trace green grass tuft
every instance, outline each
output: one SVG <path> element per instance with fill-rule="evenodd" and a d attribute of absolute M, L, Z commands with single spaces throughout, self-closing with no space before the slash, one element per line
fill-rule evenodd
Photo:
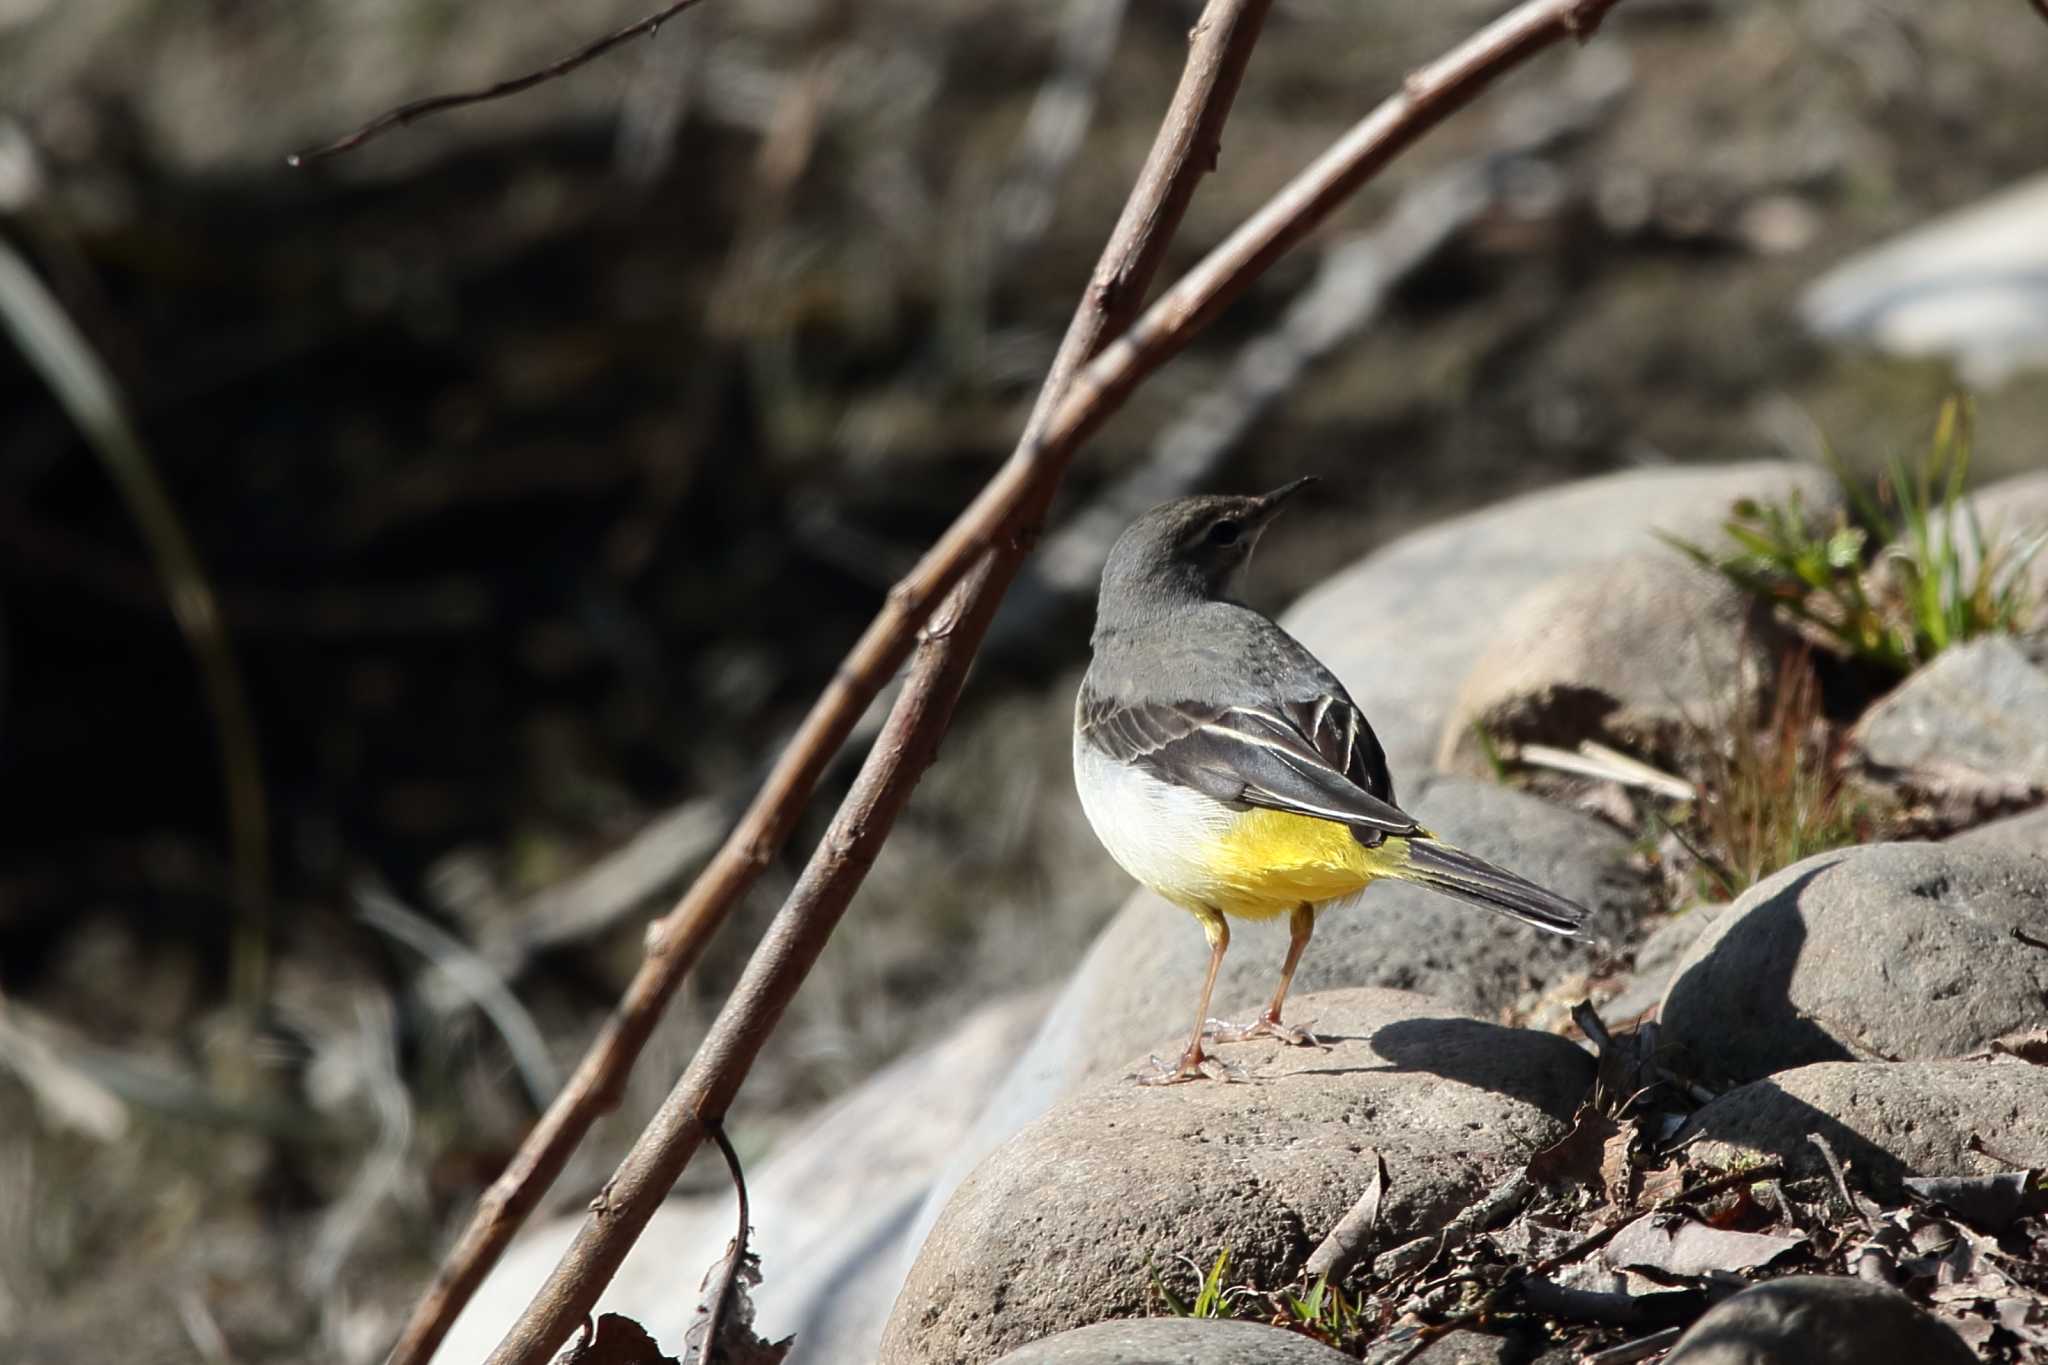
<path fill-rule="evenodd" d="M 1867 487 L 1830 454 L 1830 461 L 1850 508 L 1820 528 L 1796 493 L 1784 502 L 1741 501 L 1723 527 L 1728 543 L 1714 550 L 1666 535 L 1667 543 L 1744 590 L 1792 615 L 1816 639 L 1846 656 L 1902 677 L 1951 645 L 1980 635 L 2025 631 L 2037 609 L 2025 570 L 2044 542 L 1989 544 L 1965 495 L 1972 444 L 1972 411 L 1965 400 L 1951 399 L 1944 405 L 1927 453 L 1911 463 L 1895 457 L 1874 487 Z"/>

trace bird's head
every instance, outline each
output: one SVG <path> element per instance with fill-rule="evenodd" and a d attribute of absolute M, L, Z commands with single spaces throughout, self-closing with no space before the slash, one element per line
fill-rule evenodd
<path fill-rule="evenodd" d="M 1210 495 L 1181 498 L 1153 508 L 1124 531 L 1111 550 L 1103 574 L 1098 618 L 1112 618 L 1132 604 L 1163 605 L 1231 597 L 1259 538 L 1287 500 L 1314 479 L 1302 478 L 1258 496 Z"/>

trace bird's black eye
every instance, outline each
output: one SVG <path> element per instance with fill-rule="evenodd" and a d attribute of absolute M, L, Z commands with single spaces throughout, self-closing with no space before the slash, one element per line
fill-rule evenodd
<path fill-rule="evenodd" d="M 1226 547 L 1234 545 L 1241 539 L 1244 529 L 1242 523 L 1234 519 L 1225 518 L 1216 522 L 1209 530 L 1206 537 L 1211 546 Z"/>

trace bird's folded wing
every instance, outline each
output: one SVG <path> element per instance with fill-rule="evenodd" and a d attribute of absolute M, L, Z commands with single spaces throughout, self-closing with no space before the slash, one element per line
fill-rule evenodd
<path fill-rule="evenodd" d="M 1113 757 L 1135 765 L 1161 779 L 1227 801 L 1301 814 L 1345 824 L 1363 835 L 1414 834 L 1419 823 L 1395 806 L 1381 748 L 1349 699 L 1333 696 L 1266 706 L 1226 706 L 1187 702 L 1127 702 L 1084 692 L 1079 717 L 1084 738 Z"/>

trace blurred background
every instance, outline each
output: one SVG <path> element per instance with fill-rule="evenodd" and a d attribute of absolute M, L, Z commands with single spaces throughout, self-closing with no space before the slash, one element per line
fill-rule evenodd
<path fill-rule="evenodd" d="M 1187 0 L 709 0 L 647 39 L 517 98 L 436 118 L 309 170 L 283 161 L 402 100 L 515 75 L 640 14 L 633 0 L 486 7 L 471 0 L 0 0 L 0 705 L 0 1353 L 12 1360 L 374 1360 L 442 1248 L 599 1024 L 638 959 L 641 929 L 687 882 L 884 592 L 1005 456 L 1175 82 L 1197 6 Z M 1896 277 L 1822 309 L 1802 291 L 1856 253 L 2048 170 L 2047 27 L 2023 0 L 1631 0 L 1589 48 L 1532 63 L 1396 166 L 1143 390 L 1076 462 L 1045 550 L 1003 614 L 940 759 L 745 1093 L 732 1125 L 742 1154 L 989 995 L 1057 979 L 1126 889 L 1070 800 L 1066 735 L 1099 557 L 1128 516 L 1180 490 L 1326 480 L 1266 543 L 1252 593 L 1267 608 L 1413 526 L 1523 489 L 1631 465 L 1838 452 L 1861 466 L 1922 446 L 1944 393 L 1977 388 L 1979 476 L 2038 466 L 2048 410 L 2041 327 L 1884 328 Z M 1279 0 L 1168 272 L 1189 264 L 1402 78 L 1505 6 Z M 688 984 L 615 1114 L 557 1186 L 554 1208 L 587 1200 L 680 1068 L 851 775 L 843 760 L 802 831 Z"/>

